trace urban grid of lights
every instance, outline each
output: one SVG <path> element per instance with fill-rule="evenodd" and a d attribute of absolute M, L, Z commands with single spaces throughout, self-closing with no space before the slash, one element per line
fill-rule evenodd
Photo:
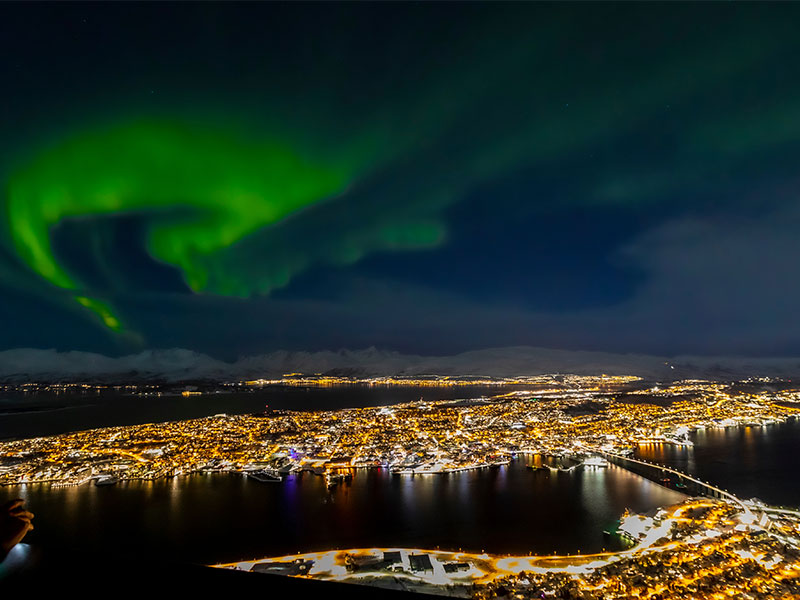
<path fill-rule="evenodd" d="M 226 415 L 172 422 L 106 428 L 0 443 L 0 485 L 44 483 L 61 486 L 171 477 L 201 472 L 251 473 L 267 471 L 277 477 L 293 471 L 310 471 L 327 477 L 358 476 L 359 468 L 387 468 L 399 476 L 445 473 L 504 464 L 520 453 L 535 454 L 538 468 L 562 469 L 539 457 L 560 457 L 585 468 L 606 466 L 606 460 L 641 462 L 630 457 L 637 445 L 654 442 L 690 446 L 689 433 L 695 429 L 733 426 L 760 427 L 800 415 L 800 392 L 788 386 L 765 386 L 763 380 L 733 383 L 693 380 L 652 387 L 634 377 L 545 376 L 504 380 L 444 378 L 358 380 L 290 374 L 280 379 L 242 382 L 240 388 L 281 385 L 325 386 L 332 385 L 505 386 L 496 396 L 465 400 L 419 401 L 389 406 L 310 412 L 279 410 L 253 415 Z M 681 504 L 662 508 L 655 516 L 624 515 L 619 530 L 633 545 L 626 551 L 586 556 L 495 556 L 407 549 L 354 549 L 240 562 L 223 567 L 432 591 L 445 586 L 451 595 L 481 598 L 713 598 L 800 598 L 800 512 L 741 500 L 720 489 L 717 498 L 690 498 Z M 130 393 L 161 393 L 155 386 L 130 387 Z M 717 489 L 684 475 L 685 480 Z M 196 389 L 184 389 L 185 394 L 204 393 Z"/>

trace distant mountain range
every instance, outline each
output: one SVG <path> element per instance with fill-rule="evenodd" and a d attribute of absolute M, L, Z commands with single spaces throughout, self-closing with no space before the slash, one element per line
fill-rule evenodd
<path fill-rule="evenodd" d="M 730 380 L 756 376 L 791 377 L 800 376 L 800 358 L 762 358 L 681 356 L 669 358 L 644 355 L 555 350 L 535 347 L 508 347 L 467 352 L 457 355 L 440 357 L 409 355 L 375 349 L 308 352 L 279 351 L 263 355 L 244 357 L 230 364 L 186 349 L 149 350 L 136 354 L 114 358 L 92 353 L 33 349 L 15 349 L 0 352 L 0 382 L 15 383 L 30 381 L 51 382 L 223 381 L 275 377 L 287 373 L 324 374 L 354 377 L 436 375 L 505 377 L 556 373 L 586 375 L 637 375 L 649 379 L 662 381 L 689 378 Z"/>

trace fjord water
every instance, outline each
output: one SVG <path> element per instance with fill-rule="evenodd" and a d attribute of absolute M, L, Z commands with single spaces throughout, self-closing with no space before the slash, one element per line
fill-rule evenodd
<path fill-rule="evenodd" d="M 731 492 L 743 499 L 756 498 L 771 504 L 800 508 L 800 479 L 798 475 L 798 457 L 800 453 L 800 420 L 793 418 L 783 423 L 761 426 L 749 426 L 705 429 L 696 431 L 691 435 L 695 447 L 679 447 L 663 444 L 649 444 L 640 446 L 636 454 L 640 458 L 665 465 L 690 474 Z"/>
<path fill-rule="evenodd" d="M 595 552 L 618 547 L 621 541 L 602 532 L 614 529 L 623 510 L 644 511 L 679 501 L 683 496 L 617 467 L 551 473 L 525 469 L 533 457 L 521 457 L 507 466 L 443 475 L 398 476 L 381 469 L 359 470 L 353 480 L 327 491 L 323 478 L 309 473 L 291 475 L 281 483 L 259 483 L 234 474 L 195 475 L 151 482 L 129 482 L 107 487 L 85 486 L 53 488 L 45 484 L 0 488 L 3 497 L 23 496 L 36 515 L 35 528 L 28 541 L 54 550 L 74 552 L 86 551 L 208 563 L 337 548 L 368 547 L 404 547 L 456 549 L 504 554 Z"/>
<path fill-rule="evenodd" d="M 458 398 L 479 398 L 517 389 L 521 386 L 467 386 L 459 388 L 441 387 L 351 385 L 327 387 L 302 387 L 274 386 L 220 393 L 208 393 L 196 396 L 184 397 L 177 393 L 159 396 L 124 395 L 114 391 L 80 394 L 37 393 L 32 395 L 20 394 L 8 394 L 0 397 L 0 439 L 22 439 L 111 426 L 119 426 L 190 419 L 210 416 L 218 413 L 245 414 L 263 411 L 266 405 L 273 409 L 298 410 L 331 410 L 400 404 L 424 399 L 430 401 Z"/>
<path fill-rule="evenodd" d="M 353 480 L 328 491 L 322 478 L 308 473 L 291 475 L 281 483 L 259 483 L 234 474 L 198 475 L 154 481 L 121 482 L 116 486 L 51 488 L 49 484 L 0 487 L 0 500 L 22 496 L 36 515 L 36 528 L 25 541 L 51 552 L 123 555 L 135 561 L 154 559 L 211 563 L 336 548 L 388 546 L 453 549 L 504 554 L 588 553 L 618 547 L 619 540 L 602 532 L 613 530 L 624 509 L 640 512 L 679 501 L 682 495 L 618 467 L 552 473 L 525 469 L 534 457 L 522 456 L 507 466 L 445 475 L 394 476 L 385 470 L 359 470 Z M 671 465 L 747 498 L 755 496 L 770 503 L 800 506 L 800 484 L 793 461 L 800 450 L 800 422 L 793 420 L 777 425 L 706 430 L 693 433 L 694 448 L 659 445 L 640 446 L 639 457 Z M 290 390 L 269 398 L 272 407 L 330 409 L 339 406 L 373 406 L 419 399 L 419 388 Z M 120 403 L 97 412 L 95 426 L 185 418 L 218 412 L 218 406 L 193 403 L 197 398 L 152 400 L 153 406 L 134 405 L 138 399 L 119 399 Z M 43 426 L 64 427 L 63 417 L 74 413 L 69 407 L 53 413 L 46 410 L 0 415 L 0 420 L 30 428 L 29 435 L 44 435 Z M 263 395 L 228 395 L 227 412 L 252 412 L 264 407 Z M 453 390 L 425 389 L 425 399 L 452 397 Z M 479 396 L 497 390 L 459 390 L 460 397 Z M 82 406 L 75 418 L 92 407 Z M 151 412 L 158 401 L 161 412 Z"/>

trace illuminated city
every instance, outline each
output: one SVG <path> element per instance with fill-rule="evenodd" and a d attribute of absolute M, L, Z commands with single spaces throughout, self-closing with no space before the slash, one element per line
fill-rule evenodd
<path fill-rule="evenodd" d="M 341 550 L 215 565 L 224 568 L 346 582 L 476 599 L 504 597 L 522 598 L 569 597 L 591 600 L 635 598 L 747 598 L 772 599 L 796 597 L 800 591 L 800 512 L 750 503 L 739 504 L 695 497 L 678 505 L 665 507 L 652 516 L 624 515 L 619 529 L 630 541 L 632 548 L 616 553 L 564 556 L 504 556 L 396 548 Z"/>
<path fill-rule="evenodd" d="M 800 2 L 534 2 L 454 0 L 447 2 L 144 2 L 26 2 L 0 1 L 0 132 L 0 598 L 125 592 L 149 597 L 422 598 L 430 595 L 479 600 L 800 600 L 800 278 L 796 277 L 800 245 Z"/>
<path fill-rule="evenodd" d="M 499 468 L 523 453 L 535 456 L 531 468 L 554 473 L 583 469 L 631 468 L 693 498 L 646 515 L 622 514 L 617 532 L 631 546 L 626 550 L 590 555 L 550 556 L 503 556 L 455 551 L 397 548 L 341 549 L 216 565 L 227 568 L 484 599 L 512 594 L 516 598 L 558 597 L 565 590 L 579 598 L 714 598 L 786 598 L 800 592 L 800 512 L 744 499 L 674 470 L 630 457 L 635 448 L 653 443 L 691 448 L 690 431 L 714 428 L 761 428 L 800 415 L 800 390 L 783 381 L 756 380 L 728 383 L 693 380 L 651 386 L 637 377 L 606 376 L 588 377 L 555 375 L 487 381 L 498 386 L 498 395 L 467 400 L 419 401 L 389 406 L 314 412 L 271 410 L 252 415 L 222 415 L 185 421 L 98 429 L 52 437 L 11 441 L 0 445 L 1 482 L 6 485 L 48 482 L 53 486 L 110 485 L 127 480 L 175 477 L 201 472 L 227 473 L 274 485 L 291 472 L 307 471 L 325 478 L 328 489 L 347 485 L 365 469 L 387 469 L 397 477 L 435 477 L 466 470 Z M 276 380 L 230 384 L 235 387 L 267 385 L 392 385 L 392 379 L 362 381 L 293 375 Z M 470 380 L 432 378 L 424 380 L 401 380 L 404 385 L 418 385 L 421 395 L 429 385 L 450 385 L 455 393 Z M 766 382 L 779 391 L 762 391 Z"/>
<path fill-rule="evenodd" d="M 519 453 L 578 460 L 572 467 L 587 459 L 629 455 L 637 445 L 649 443 L 691 445 L 687 436 L 692 429 L 741 425 L 755 428 L 800 414 L 800 391 L 750 392 L 743 386 L 705 381 L 683 381 L 667 386 L 633 386 L 637 377 L 601 376 L 552 376 L 526 379 L 535 389 L 464 401 L 415 402 L 391 406 L 313 412 L 270 410 L 258 415 L 221 415 L 184 421 L 98 429 L 45 438 L 0 443 L 0 484 L 51 482 L 58 485 L 77 485 L 97 480 L 156 479 L 205 471 L 245 473 L 269 469 L 283 474 L 306 469 L 327 477 L 335 484 L 346 471 L 361 468 L 387 468 L 401 475 L 446 473 L 503 464 Z M 507 383 L 520 384 L 520 378 Z"/>

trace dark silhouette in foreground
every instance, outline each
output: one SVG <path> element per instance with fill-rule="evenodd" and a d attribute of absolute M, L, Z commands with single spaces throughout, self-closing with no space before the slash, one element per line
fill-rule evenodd
<path fill-rule="evenodd" d="M 172 591 L 208 593 L 254 592 L 271 596 L 301 599 L 306 598 L 331 598 L 344 597 L 350 600 L 384 598 L 396 598 L 400 600 L 431 597 L 417 594 L 358 585 L 298 579 L 277 575 L 239 572 L 184 563 L 178 561 L 172 562 L 134 552 L 120 554 L 99 547 L 94 554 L 81 553 L 77 555 L 59 550 L 32 547 L 20 543 L 32 528 L 33 513 L 25 509 L 23 499 L 15 499 L 0 507 L 0 598 L 11 589 L 62 592 L 74 581 L 90 582 L 93 589 L 117 589 L 123 581 L 127 592 L 145 592 L 157 599 Z"/>
<path fill-rule="evenodd" d="M 19 498 L 8 502 L 0 508 L 0 564 L 4 561 L 12 550 L 34 527 L 31 521 L 34 517 L 33 513 L 27 511 L 24 507 L 24 500 Z"/>

